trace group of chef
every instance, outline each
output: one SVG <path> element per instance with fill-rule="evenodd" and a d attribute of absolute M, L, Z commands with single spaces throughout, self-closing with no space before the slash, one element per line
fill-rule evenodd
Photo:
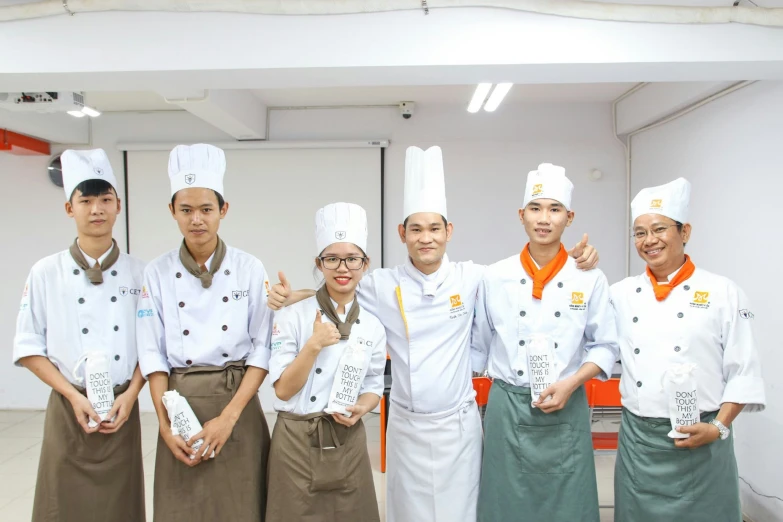
<path fill-rule="evenodd" d="M 692 231 L 688 219 L 690 184 L 684 179 L 641 190 L 632 203 L 632 238 L 646 272 L 610 286 L 586 237 L 569 251 L 560 240 L 574 219 L 571 184 L 561 167 L 545 163 L 529 173 L 518 216 L 528 239 L 519 243 L 519 253 L 487 267 L 449 260 L 445 250 L 454 230 L 448 219 L 441 149 L 407 149 L 403 221 L 397 229 L 409 255 L 400 267 L 372 269 L 367 252 L 367 217 L 361 206 L 343 202 L 326 205 L 316 213 L 313 264 L 323 280 L 318 290 L 293 290 L 282 272 L 273 287 L 260 260 L 221 241 L 217 231 L 229 208 L 224 195 L 225 155 L 217 146 L 178 146 L 169 154 L 170 210 L 184 239 L 179 247 L 146 264 L 120 251 L 111 233 L 121 209 L 116 178 L 104 150 L 66 151 L 61 155 L 66 212 L 76 223 L 77 238 L 68 249 L 35 263 L 24 286 L 12 358 L 52 388 L 47 410 L 33 513 L 33 522 L 145 521 L 139 394 L 147 380 L 160 425 L 154 475 L 155 521 L 380 521 L 362 417 L 379 405 L 388 352 L 393 378 L 387 436 L 386 520 L 390 522 L 599 521 L 599 510 L 585 381 L 610 378 L 616 361 L 622 362 L 621 390 L 623 409 L 615 476 L 615 521 L 654 522 L 686 513 L 690 520 L 741 520 L 737 467 L 730 426 L 740 411 L 760 411 L 766 406 L 760 364 L 751 330 L 753 314 L 741 289 L 728 279 L 697 268 L 684 249 Z M 669 375 L 689 364 L 697 396 L 698 421 L 672 429 Z M 97 352 L 108 359 L 115 400 L 110 411 L 99 415 L 84 388 L 89 360 Z M 185 398 L 203 427 L 185 440 L 173 426 L 162 395 L 173 389 Z M 256 392 L 268 375 L 275 390 L 278 419 L 271 436 Z M 471 379 L 479 373 L 494 379 L 483 428 Z M 340 405 L 348 390 L 355 390 L 349 405 Z"/>

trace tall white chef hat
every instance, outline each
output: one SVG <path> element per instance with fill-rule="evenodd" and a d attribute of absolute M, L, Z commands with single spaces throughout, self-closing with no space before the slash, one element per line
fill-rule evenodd
<path fill-rule="evenodd" d="M 330 245 L 338 242 L 353 243 L 367 253 L 367 219 L 365 210 L 361 206 L 351 203 L 345 203 L 341 202 L 328 205 L 318 210 L 315 217 L 316 241 L 318 256 Z"/>
<path fill-rule="evenodd" d="M 172 196 L 180 190 L 188 188 L 205 188 L 214 190 L 225 197 L 223 183 L 226 167 L 226 161 L 224 151 L 216 146 L 205 144 L 196 144 L 191 146 L 179 145 L 170 152 L 168 170 L 170 179 Z"/>
<path fill-rule="evenodd" d="M 631 202 L 632 221 L 645 214 L 657 214 L 665 216 L 681 223 L 687 223 L 691 188 L 691 183 L 684 178 L 679 178 L 666 184 L 642 189 Z"/>
<path fill-rule="evenodd" d="M 431 147 L 425 151 L 417 147 L 411 146 L 406 151 L 404 198 L 404 218 L 406 219 L 413 214 L 423 212 L 438 213 L 447 219 L 447 206 L 446 201 L 444 172 L 441 148 L 437 146 Z"/>
<path fill-rule="evenodd" d="M 571 211 L 571 204 L 572 194 L 574 187 L 572 183 L 565 175 L 565 168 L 547 163 L 539 165 L 538 170 L 530 171 L 528 175 L 523 204 L 523 208 L 532 201 L 538 199 L 552 199 L 557 201 L 564 205 L 567 210 Z"/>
<path fill-rule="evenodd" d="M 66 200 L 70 199 L 76 187 L 84 181 L 95 179 L 100 179 L 108 182 L 117 192 L 117 181 L 107 155 L 103 149 L 83 150 L 74 150 L 68 149 L 63 152 L 60 157 L 62 169 L 63 184 Z"/>

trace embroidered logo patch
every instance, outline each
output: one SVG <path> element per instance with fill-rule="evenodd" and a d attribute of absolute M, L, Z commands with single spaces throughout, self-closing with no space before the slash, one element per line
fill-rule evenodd
<path fill-rule="evenodd" d="M 586 310 L 585 297 L 583 292 L 571 292 L 571 301 L 569 307 L 571 310 L 580 311 Z"/>
<path fill-rule="evenodd" d="M 23 298 L 28 296 L 29 289 L 29 285 L 26 284 L 23 293 Z"/>
<path fill-rule="evenodd" d="M 124 286 L 119 288 L 119 292 L 121 296 L 126 296 L 128 293 L 128 287 L 124 287 Z"/>
<path fill-rule="evenodd" d="M 248 291 L 234 290 L 236 291 L 232 291 L 232 295 L 233 299 L 238 301 L 244 297 L 246 297 L 249 295 L 249 291 Z"/>
<path fill-rule="evenodd" d="M 335 234 L 335 238 L 339 240 L 341 240 L 345 238 L 346 236 L 346 232 L 344 231 L 336 231 Z"/>
<path fill-rule="evenodd" d="M 152 309 L 141 309 L 143 310 L 139 310 L 137 314 L 138 318 L 153 317 L 154 314 Z"/>
<path fill-rule="evenodd" d="M 98 176 L 102 177 L 104 174 L 104 170 L 99 167 L 94 167 L 94 173 Z"/>
<path fill-rule="evenodd" d="M 184 179 L 186 184 L 191 185 L 195 182 L 196 179 L 196 175 L 194 174 L 186 174 Z"/>
<path fill-rule="evenodd" d="M 148 299 L 150 296 L 149 292 L 147 291 L 146 286 L 143 286 L 142 289 L 141 299 Z"/>
<path fill-rule="evenodd" d="M 661 209 L 662 207 L 662 199 L 653 199 L 650 204 L 650 208 L 653 209 Z"/>
<path fill-rule="evenodd" d="M 753 319 L 754 315 L 750 310 L 746 309 L 743 309 L 739 310 L 739 316 L 745 319 Z"/>
<path fill-rule="evenodd" d="M 450 314 L 449 318 L 454 319 L 462 316 L 467 314 L 465 307 L 462 302 L 460 294 L 450 296 Z"/>
<path fill-rule="evenodd" d="M 696 308 L 708 309 L 710 304 L 708 291 L 695 291 L 693 299 L 689 306 Z"/>
<path fill-rule="evenodd" d="M 543 184 L 534 184 L 532 192 L 532 196 L 537 196 L 542 194 L 543 192 Z"/>
<path fill-rule="evenodd" d="M 274 323 L 273 326 L 271 335 L 273 336 L 277 336 L 280 335 L 280 331 L 277 323 Z"/>

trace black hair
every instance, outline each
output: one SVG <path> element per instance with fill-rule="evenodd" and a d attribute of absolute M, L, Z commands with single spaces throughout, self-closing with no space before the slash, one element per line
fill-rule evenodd
<path fill-rule="evenodd" d="M 112 193 L 117 196 L 116 190 L 114 188 L 110 183 L 105 180 L 99 179 L 91 179 L 84 181 L 77 185 L 72 192 L 69 199 L 72 202 L 74 196 L 77 190 L 81 193 L 81 197 L 94 197 Z"/>
<path fill-rule="evenodd" d="M 680 222 L 675 220 L 675 224 L 677 228 L 678 232 L 680 232 L 681 233 L 683 229 L 684 224 Z"/>
<path fill-rule="evenodd" d="M 444 226 L 444 227 L 448 225 L 447 219 L 445 217 L 441 215 L 441 219 L 443 220 Z M 407 227 L 408 219 L 410 219 L 406 217 L 403 223 L 403 227 L 406 229 Z"/>
<path fill-rule="evenodd" d="M 217 198 L 218 204 L 218 209 L 222 209 L 225 203 L 223 196 L 219 193 L 217 191 L 213 190 L 213 191 Z M 171 203 L 172 207 L 174 208 L 177 193 L 176 192 L 173 196 L 172 194 Z"/>

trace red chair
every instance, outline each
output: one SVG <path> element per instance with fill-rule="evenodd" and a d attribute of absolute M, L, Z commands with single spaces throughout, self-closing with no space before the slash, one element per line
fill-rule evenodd
<path fill-rule="evenodd" d="M 596 407 L 621 407 L 621 397 L 619 389 L 620 378 L 612 378 L 604 382 L 600 381 L 596 379 L 592 379 L 585 384 L 588 404 L 590 411 L 590 423 L 592 427 L 593 412 Z M 595 452 L 606 452 L 615 453 L 618 447 L 618 432 L 592 432 L 593 447 Z"/>

